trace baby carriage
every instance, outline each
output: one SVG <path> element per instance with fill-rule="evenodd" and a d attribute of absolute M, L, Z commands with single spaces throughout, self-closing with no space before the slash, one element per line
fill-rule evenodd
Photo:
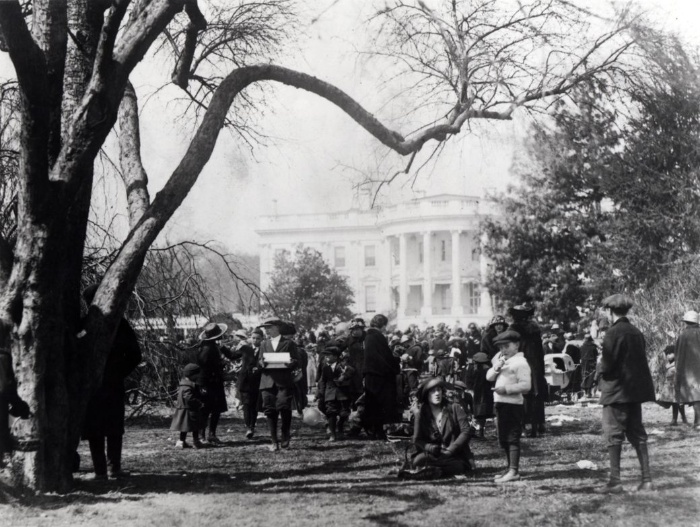
<path fill-rule="evenodd" d="M 544 355 L 545 371 L 545 378 L 549 387 L 549 398 L 550 402 L 562 402 L 575 403 L 583 395 L 580 384 L 579 365 L 576 364 L 571 356 L 566 353 L 553 353 Z"/>

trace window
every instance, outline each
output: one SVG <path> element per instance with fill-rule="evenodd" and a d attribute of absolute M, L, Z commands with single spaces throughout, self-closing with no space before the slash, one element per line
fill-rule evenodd
<path fill-rule="evenodd" d="M 471 282 L 463 285 L 463 304 L 466 308 L 467 314 L 476 314 L 480 307 L 481 297 L 479 284 L 475 282 Z"/>
<path fill-rule="evenodd" d="M 364 249 L 365 253 L 365 267 L 373 267 L 376 265 L 375 250 L 375 245 L 366 245 Z"/>
<path fill-rule="evenodd" d="M 443 240 L 441 242 L 441 261 L 446 261 L 446 242 L 447 241 Z"/>
<path fill-rule="evenodd" d="M 345 267 L 345 247 L 338 246 L 334 248 L 334 263 L 335 267 Z"/>
<path fill-rule="evenodd" d="M 366 285 L 365 288 L 365 311 L 369 313 L 376 311 L 376 299 L 377 285 Z"/>

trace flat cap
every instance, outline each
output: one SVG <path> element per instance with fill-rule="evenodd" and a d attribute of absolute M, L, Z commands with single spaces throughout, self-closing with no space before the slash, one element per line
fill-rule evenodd
<path fill-rule="evenodd" d="M 493 343 L 497 345 L 512 342 L 520 342 L 521 336 L 517 331 L 511 330 L 507 330 L 497 335 L 493 340 Z"/>
<path fill-rule="evenodd" d="M 634 303 L 632 299 L 628 296 L 623 294 L 613 294 L 603 300 L 602 304 L 603 308 L 609 308 L 615 310 L 622 310 L 627 311 L 632 307 Z"/>

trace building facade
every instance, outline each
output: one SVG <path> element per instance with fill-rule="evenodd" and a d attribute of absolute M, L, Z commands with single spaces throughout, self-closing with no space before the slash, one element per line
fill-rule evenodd
<path fill-rule="evenodd" d="M 321 252 L 328 264 L 347 277 L 355 293 L 354 311 L 368 319 L 376 313 L 383 313 L 395 319 L 400 328 L 415 323 L 422 327 L 443 322 L 451 325 L 457 323 L 464 327 L 471 321 L 484 325 L 493 314 L 491 299 L 485 284 L 489 265 L 480 248 L 479 224 L 484 215 L 494 214 L 493 203 L 476 197 L 460 195 L 442 194 L 412 200 L 382 209 L 356 209 L 324 214 L 300 214 L 264 216 L 259 219 L 260 283 L 263 290 L 267 290 L 276 257 L 282 251 L 293 253 L 297 245 L 314 248 Z"/>

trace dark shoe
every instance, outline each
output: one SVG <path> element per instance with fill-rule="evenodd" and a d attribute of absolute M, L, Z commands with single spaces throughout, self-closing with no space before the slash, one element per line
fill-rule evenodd
<path fill-rule="evenodd" d="M 276 452 L 280 450 L 280 446 L 279 443 L 273 443 L 269 445 L 268 446 L 267 448 L 272 452 Z"/>
<path fill-rule="evenodd" d="M 109 476 L 112 479 L 118 479 L 130 477 L 131 473 L 130 472 L 119 469 L 120 470 L 116 470 L 110 471 Z"/>
<path fill-rule="evenodd" d="M 529 434 L 529 437 L 533 438 L 537 437 L 537 429 L 535 425 L 533 425 L 530 430 L 528 436 Z"/>
<path fill-rule="evenodd" d="M 108 475 L 106 474 L 94 474 L 93 479 L 93 480 L 98 481 L 107 481 L 108 479 Z"/>
<path fill-rule="evenodd" d="M 254 435 L 254 431 L 251 429 L 247 429 L 245 436 L 248 439 L 252 439 Z"/>
<path fill-rule="evenodd" d="M 401 479 L 415 480 L 417 481 L 437 479 L 443 476 L 443 473 L 441 469 L 437 467 L 430 466 L 413 470 L 407 470 L 400 474 Z"/>
<path fill-rule="evenodd" d="M 624 489 L 621 483 L 612 482 L 608 482 L 606 485 L 595 490 L 596 494 L 620 494 L 624 493 Z"/>
<path fill-rule="evenodd" d="M 637 487 L 637 491 L 655 491 L 656 489 L 652 482 L 650 481 L 644 481 Z"/>
<path fill-rule="evenodd" d="M 544 434 L 546 431 L 545 425 L 542 423 L 541 423 L 537 426 L 537 430 L 540 435 Z"/>
<path fill-rule="evenodd" d="M 206 447 L 206 444 L 203 442 L 199 440 L 194 440 L 193 443 L 193 447 L 196 449 L 202 449 Z"/>
<path fill-rule="evenodd" d="M 207 441 L 209 444 L 216 445 L 221 445 L 222 443 L 218 438 L 216 435 L 210 435 L 207 437 Z"/>

